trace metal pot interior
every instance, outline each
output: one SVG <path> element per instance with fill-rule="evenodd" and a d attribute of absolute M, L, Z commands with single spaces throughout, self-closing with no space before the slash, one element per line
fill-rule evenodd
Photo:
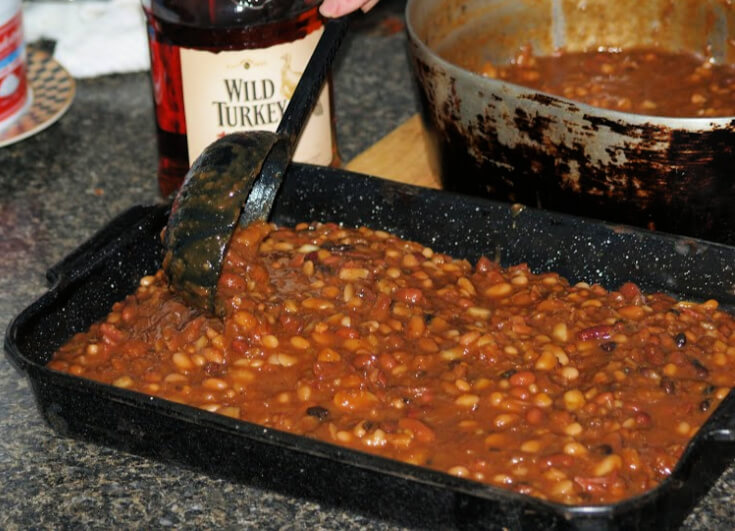
<path fill-rule="evenodd" d="M 735 46 L 729 40 L 728 28 L 735 28 L 735 10 L 726 0 L 646 0 L 620 0 L 613 2 L 606 0 L 410 0 L 407 9 L 407 19 L 412 31 L 429 48 L 450 62 L 454 62 L 453 53 L 465 53 L 469 45 L 474 55 L 479 41 L 488 43 L 477 55 L 477 60 L 503 64 L 509 61 L 521 46 L 531 45 L 537 55 L 548 55 L 558 50 L 581 51 L 603 48 L 655 47 L 671 51 L 690 51 L 709 56 L 716 62 L 735 62 Z"/>

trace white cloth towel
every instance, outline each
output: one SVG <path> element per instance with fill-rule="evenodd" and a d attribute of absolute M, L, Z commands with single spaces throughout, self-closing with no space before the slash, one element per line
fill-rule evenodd
<path fill-rule="evenodd" d="M 68 2 L 48 1 L 24 2 L 23 7 L 23 20 L 26 42 L 32 42 L 42 38 L 56 40 L 54 57 L 73 77 L 84 78 L 116 73 L 136 72 L 149 69 L 149 56 L 144 16 L 140 0 L 89 0 Z"/>

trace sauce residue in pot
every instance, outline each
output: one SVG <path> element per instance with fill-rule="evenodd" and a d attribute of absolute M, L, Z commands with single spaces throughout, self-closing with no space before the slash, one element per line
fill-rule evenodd
<path fill-rule="evenodd" d="M 712 302 L 682 302 L 664 294 L 645 294 L 632 282 L 613 290 L 584 283 L 572 285 L 554 272 L 533 273 L 525 264 L 504 268 L 484 257 L 473 265 L 381 231 L 319 223 L 301 224 L 292 229 L 261 223 L 236 231 L 218 288 L 227 312 L 221 319 L 190 308 L 169 287 L 162 271 L 142 279 L 136 292 L 114 306 L 106 318 L 74 337 L 54 355 L 48 367 L 274 428 L 426 467 L 533 496 L 569 504 L 610 503 L 647 491 L 670 475 L 684 449 L 735 383 L 735 319 Z"/>
<path fill-rule="evenodd" d="M 447 57 L 463 67 L 488 76 L 603 108 L 646 115 L 674 117 L 700 117 L 735 116 L 735 66 L 728 64 L 716 64 L 704 57 L 690 52 L 673 52 L 652 48 L 574 52 L 563 51 L 549 56 L 534 56 L 530 47 L 524 47 L 509 65 L 482 64 L 478 57 L 461 50 L 447 51 Z"/>

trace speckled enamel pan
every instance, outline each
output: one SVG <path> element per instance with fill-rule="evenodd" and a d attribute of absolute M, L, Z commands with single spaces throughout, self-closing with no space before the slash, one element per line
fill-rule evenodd
<path fill-rule="evenodd" d="M 614 505 L 566 506 L 522 495 L 447 474 L 367 454 L 54 371 L 44 367 L 59 346 L 109 312 L 112 304 L 135 290 L 140 278 L 159 269 L 163 255 L 160 233 L 168 218 L 169 205 L 135 208 L 121 215 L 49 273 L 50 290 L 13 320 L 4 340 L 8 357 L 29 380 L 41 415 L 60 435 L 79 438 L 194 468 L 215 475 L 356 511 L 402 525 L 426 528 L 631 530 L 676 528 L 735 457 L 735 394 L 728 395 L 687 448 L 672 475 L 653 491 Z M 574 282 L 584 280 L 615 288 L 630 279 L 646 290 L 663 290 L 685 299 L 717 298 L 725 309 L 735 308 L 735 247 L 635 229 L 412 186 L 333 169 L 295 164 L 286 174 L 271 220 L 288 225 L 317 219 L 390 231 L 451 255 L 474 260 L 483 254 L 508 265 L 526 261 L 535 272 L 555 270 Z"/>

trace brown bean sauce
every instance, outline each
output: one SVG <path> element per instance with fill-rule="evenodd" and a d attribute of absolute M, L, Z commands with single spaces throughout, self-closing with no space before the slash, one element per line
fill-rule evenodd
<path fill-rule="evenodd" d="M 220 319 L 187 307 L 169 288 L 163 272 L 142 279 L 136 292 L 114 306 L 107 317 L 74 337 L 53 356 L 51 368 L 271 427 L 426 467 L 533 496 L 569 504 L 614 502 L 649 490 L 670 474 L 684 448 L 735 383 L 735 320 L 713 301 L 698 303 L 678 301 L 664 294 L 645 294 L 632 282 L 611 291 L 599 285 L 571 284 L 554 272 L 532 273 L 525 264 L 504 268 L 483 257 L 474 265 L 380 231 L 344 228 L 334 224 L 301 224 L 290 230 L 260 223 L 235 232 L 218 289 L 227 313 Z"/>
<path fill-rule="evenodd" d="M 461 50 L 450 50 L 445 54 L 449 59 L 466 68 L 484 75 L 607 109 L 649 115 L 675 117 L 707 117 L 735 115 L 735 66 L 728 64 L 715 64 L 700 55 L 688 52 L 671 52 L 654 48 L 579 52 L 561 52 L 548 56 L 534 56 L 530 48 L 524 48 L 510 64 L 504 65 L 481 64 L 477 58 Z"/>

